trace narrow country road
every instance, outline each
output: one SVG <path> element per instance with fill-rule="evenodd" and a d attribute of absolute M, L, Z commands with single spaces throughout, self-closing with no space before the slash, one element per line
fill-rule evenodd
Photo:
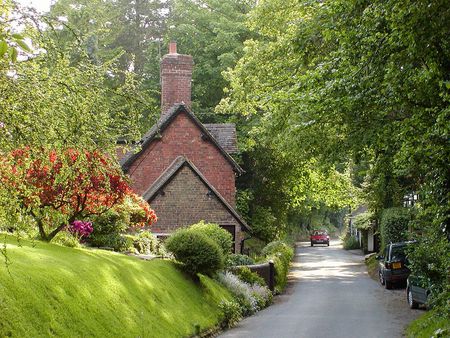
<path fill-rule="evenodd" d="M 301 338 L 324 337 L 390 338 L 401 337 L 405 326 L 412 320 L 421 314 L 424 310 L 410 310 L 406 302 L 404 289 L 385 290 L 367 274 L 363 255 L 358 251 L 344 251 L 339 241 L 332 241 L 330 247 L 322 246 L 311 247 L 305 242 L 298 245 L 290 276 L 290 283 L 284 295 L 276 297 L 275 304 L 253 316 L 245 319 L 234 328 L 223 333 L 220 338 Z"/>

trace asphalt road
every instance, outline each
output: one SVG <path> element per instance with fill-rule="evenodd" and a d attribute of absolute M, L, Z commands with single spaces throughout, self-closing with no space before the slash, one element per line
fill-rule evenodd
<path fill-rule="evenodd" d="M 405 327 L 410 321 L 422 314 L 424 310 L 410 310 L 405 299 L 405 291 L 402 287 L 394 290 L 386 290 L 368 276 L 364 262 L 364 258 L 360 251 L 344 251 L 338 241 L 332 241 L 330 247 L 318 246 L 310 247 L 310 243 L 299 243 L 290 275 L 290 282 L 285 294 L 276 297 L 275 304 L 251 317 L 244 319 L 234 328 L 223 333 L 220 337 L 225 338 L 306 338 L 321 337 L 390 338 L 401 337 Z"/>

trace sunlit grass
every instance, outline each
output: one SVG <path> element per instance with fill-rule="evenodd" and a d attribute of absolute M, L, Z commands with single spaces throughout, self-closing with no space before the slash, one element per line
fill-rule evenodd
<path fill-rule="evenodd" d="M 112 252 L 97 250 L 73 249 L 51 244 L 21 240 L 21 247 L 13 237 L 6 237 L 7 255 L 12 263 L 8 267 L 0 260 L 0 336 L 31 337 L 54 336 L 69 337 L 184 337 L 194 334 L 196 324 L 203 329 L 213 326 L 218 323 L 219 317 L 218 303 L 223 299 L 230 299 L 229 293 L 211 279 L 201 276 L 200 281 L 195 282 L 180 272 L 172 262 L 160 260 L 145 261 Z"/>
<path fill-rule="evenodd" d="M 450 337 L 450 318 L 446 318 L 438 315 L 434 310 L 431 310 L 426 313 L 414 321 L 407 327 L 406 334 L 407 338 L 418 338 L 441 337 Z"/>

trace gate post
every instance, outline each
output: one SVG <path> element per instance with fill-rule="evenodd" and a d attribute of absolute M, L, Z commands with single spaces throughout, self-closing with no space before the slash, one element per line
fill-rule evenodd
<path fill-rule="evenodd" d="M 273 260 L 269 260 L 269 288 L 272 292 L 274 291 L 275 283 L 275 271 L 274 264 Z"/>

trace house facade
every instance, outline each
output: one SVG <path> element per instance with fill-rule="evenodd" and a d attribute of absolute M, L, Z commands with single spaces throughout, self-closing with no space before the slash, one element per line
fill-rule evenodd
<path fill-rule="evenodd" d="M 235 195 L 236 191 L 235 184 L 236 175 L 240 175 L 243 171 L 230 154 L 237 152 L 236 132 L 234 124 L 203 124 L 190 109 L 193 61 L 191 56 L 178 54 L 175 42 L 169 45 L 169 54 L 165 55 L 161 62 L 161 82 L 162 90 L 160 119 L 141 139 L 137 148 L 127 153 L 120 161 L 122 168 L 130 177 L 133 190 L 151 204 L 158 217 L 158 221 L 150 230 L 159 236 L 166 236 L 176 229 L 202 221 L 219 224 L 233 235 L 235 252 L 240 252 L 244 233 L 249 227 L 236 211 Z"/>

